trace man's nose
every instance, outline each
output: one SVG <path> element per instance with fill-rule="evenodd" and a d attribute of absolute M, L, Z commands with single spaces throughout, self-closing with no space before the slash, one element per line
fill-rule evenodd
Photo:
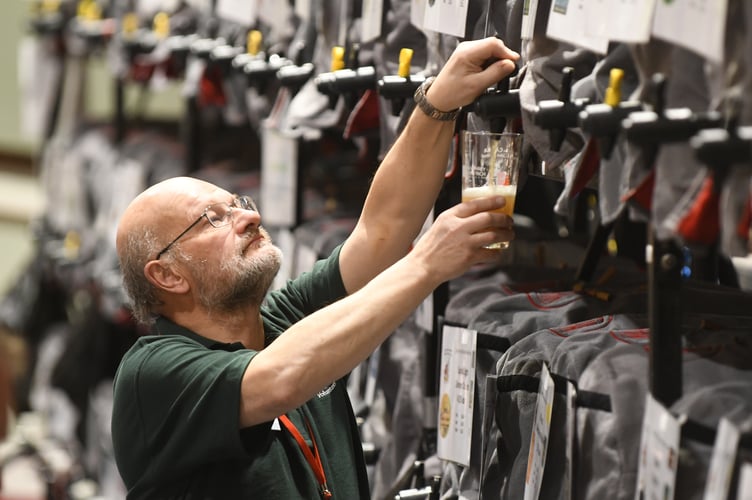
<path fill-rule="evenodd" d="M 255 210 L 247 210 L 239 208 L 233 208 L 233 222 L 234 230 L 240 234 L 247 232 L 249 228 L 254 229 L 259 228 L 261 219 L 259 212 Z"/>

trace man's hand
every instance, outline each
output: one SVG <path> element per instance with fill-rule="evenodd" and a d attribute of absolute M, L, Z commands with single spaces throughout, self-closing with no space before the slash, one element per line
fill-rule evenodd
<path fill-rule="evenodd" d="M 430 103 L 436 108 L 443 111 L 449 111 L 471 103 L 476 97 L 514 71 L 515 67 L 514 61 L 519 59 L 519 54 L 506 47 L 502 41 L 494 36 L 479 40 L 462 42 L 457 47 L 437 76 L 427 93 Z M 496 61 L 484 68 L 489 60 Z"/>
<path fill-rule="evenodd" d="M 505 206 L 505 197 L 488 197 L 461 203 L 441 213 L 432 226 L 420 239 L 408 257 L 416 259 L 417 263 L 426 267 L 430 275 L 438 279 L 437 284 L 458 277 L 474 265 L 493 261 L 497 259 L 500 251 L 483 248 L 492 243 L 503 241 L 510 241 L 514 238 L 513 223 L 511 216 L 490 211 Z"/>

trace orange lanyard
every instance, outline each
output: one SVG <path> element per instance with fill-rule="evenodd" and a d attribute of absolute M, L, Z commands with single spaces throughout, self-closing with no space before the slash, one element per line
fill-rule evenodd
<path fill-rule="evenodd" d="M 311 428 L 306 419 L 306 425 L 313 444 L 313 453 L 306 443 L 304 438 L 296 427 L 286 415 L 281 415 L 279 420 L 295 439 L 309 464 L 318 481 L 321 490 L 322 498 L 327 499 L 332 499 L 332 493 L 328 488 L 322 462 L 319 455 L 317 445 Z"/>

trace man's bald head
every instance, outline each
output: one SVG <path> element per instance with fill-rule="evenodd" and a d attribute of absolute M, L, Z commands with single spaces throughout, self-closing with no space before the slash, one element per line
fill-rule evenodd
<path fill-rule="evenodd" d="M 150 187 L 135 198 L 124 211 L 117 229 L 116 243 L 125 289 L 131 299 L 134 315 L 140 322 L 149 323 L 154 306 L 159 304 L 155 287 L 145 278 L 144 271 L 146 264 L 179 233 L 192 217 L 190 210 L 210 200 L 228 196 L 227 192 L 210 183 L 192 177 L 174 177 L 161 182 Z"/>

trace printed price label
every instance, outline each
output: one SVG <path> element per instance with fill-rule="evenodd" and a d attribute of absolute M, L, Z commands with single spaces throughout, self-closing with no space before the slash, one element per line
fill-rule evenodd
<path fill-rule="evenodd" d="M 642 431 L 638 470 L 638 484 L 635 495 L 635 500 L 645 499 L 674 498 L 675 482 L 678 463 L 678 455 L 680 439 L 680 422 L 648 393 Z"/>
<path fill-rule="evenodd" d="M 293 227 L 296 223 L 296 199 L 298 155 L 297 139 L 286 135 L 271 127 L 265 125 L 262 129 L 262 153 L 260 205 L 266 226 Z"/>
<path fill-rule="evenodd" d="M 725 418 L 722 418 L 719 423 L 718 429 L 709 467 L 708 475 L 703 500 L 726 500 L 730 487 L 736 453 L 740 437 L 740 430 L 732 422 Z"/>
<path fill-rule="evenodd" d="M 693 1 L 674 2 L 662 1 L 657 3 L 653 20 L 653 35 L 688 49 L 714 62 L 722 63 L 728 0 L 691 0 Z"/>
<path fill-rule="evenodd" d="M 539 387 L 533 421 L 533 428 L 531 436 L 523 500 L 538 500 L 540 493 L 545 465 L 549 435 L 554 393 L 554 381 L 545 362 L 541 371 Z"/>
<path fill-rule="evenodd" d="M 453 326 L 444 326 L 442 333 L 440 383 L 439 391 L 437 456 L 441 459 L 458 463 L 465 466 L 469 466 L 471 446 L 475 383 L 476 377 L 475 366 L 477 339 L 477 332 Z"/>
<path fill-rule="evenodd" d="M 428 0 L 425 6 L 423 25 L 424 29 L 435 31 L 446 34 L 464 38 L 465 34 L 465 27 L 469 0 Z"/>

